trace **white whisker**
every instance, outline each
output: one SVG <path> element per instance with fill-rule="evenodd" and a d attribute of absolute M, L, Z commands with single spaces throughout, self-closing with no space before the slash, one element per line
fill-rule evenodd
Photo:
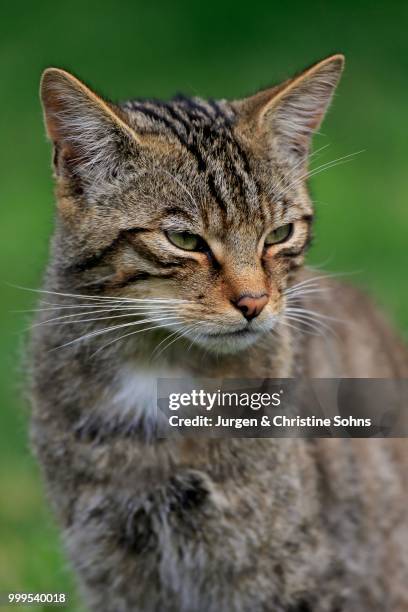
<path fill-rule="evenodd" d="M 306 315 L 311 317 L 315 317 L 324 319 L 337 322 L 344 322 L 344 320 L 342 319 L 323 314 L 316 311 L 311 310 L 302 308 L 292 307 L 288 307 L 290 308 L 286 308 L 286 312 L 296 314 L 301 314 Z"/>
<path fill-rule="evenodd" d="M 137 313 L 132 313 L 134 312 L 124 314 L 108 316 L 100 317 L 96 317 L 81 319 L 71 319 L 68 321 L 66 320 L 60 321 L 66 317 L 52 319 L 35 324 L 30 328 L 32 329 L 37 326 L 46 325 L 69 325 L 75 323 L 84 323 L 98 321 L 103 321 L 112 319 L 116 319 L 126 317 L 133 317 L 137 314 L 153 314 L 168 315 L 170 319 L 175 311 L 170 312 L 161 312 L 153 313 L 149 312 Z"/>
<path fill-rule="evenodd" d="M 345 276 L 349 273 L 333 273 L 327 274 L 317 276 L 307 279 L 289 287 L 289 288 L 284 291 L 284 295 L 287 295 L 300 288 L 301 287 L 309 286 L 313 286 L 313 288 L 318 288 L 321 286 L 315 281 L 320 281 L 335 278 L 341 276 Z"/>
<path fill-rule="evenodd" d="M 148 323 L 160 321 L 164 320 L 167 321 L 171 318 L 172 319 L 174 317 L 163 317 L 165 318 L 153 319 L 143 319 L 139 321 L 133 322 L 112 326 L 91 332 L 83 335 L 77 338 L 52 349 L 50 350 L 52 351 L 72 345 L 79 342 L 83 340 L 87 340 L 106 333 L 119 329 L 126 327 L 139 325 L 144 323 Z"/>
<path fill-rule="evenodd" d="M 321 320 L 314 319 L 305 315 L 295 314 L 297 315 L 289 314 L 285 314 L 286 318 L 291 321 L 295 321 L 307 326 L 313 329 L 317 332 L 321 332 L 323 330 L 334 334 L 332 328 Z"/>
<path fill-rule="evenodd" d="M 88 304 L 68 305 L 59 305 L 57 304 L 52 307 L 13 311 L 16 313 L 37 313 L 50 311 L 54 311 L 78 309 L 84 309 L 84 313 L 78 312 L 67 316 L 77 316 L 81 314 L 85 314 L 86 309 L 97 309 L 95 312 L 122 310 L 143 311 L 149 312 L 154 311 L 160 312 L 169 309 L 178 309 L 180 305 L 176 304 L 172 305 L 161 304 L 143 305 L 135 305 L 125 304 L 127 305 L 115 304 L 110 305 L 107 303 L 99 304 L 92 303 L 92 305 Z"/>
<path fill-rule="evenodd" d="M 285 326 L 294 330 L 300 333 L 305 333 L 309 335 L 315 335 L 319 336 L 322 335 L 322 331 L 318 329 L 314 329 L 314 332 L 310 331 L 310 329 L 306 329 L 303 327 L 301 327 L 294 325 L 293 324 L 288 322 L 288 319 L 289 318 L 285 317 L 280 319 L 280 323 Z M 303 321 L 299 321 L 302 325 L 303 326 L 304 322 Z M 291 321 L 296 320 L 291 318 Z"/>
<path fill-rule="evenodd" d="M 286 181 L 291 179 L 295 174 L 300 167 L 305 164 L 305 160 L 303 158 L 295 164 L 291 170 L 286 176 L 282 177 L 274 187 L 275 190 L 279 190 L 283 186 Z M 313 152 L 309 155 L 308 159 L 309 161 L 320 152 L 327 148 L 330 144 L 326 144 Z"/>
<path fill-rule="evenodd" d="M 127 337 L 148 331 L 158 329 L 164 328 L 168 328 L 168 324 L 165 324 L 161 325 L 157 325 L 130 332 L 121 336 L 118 338 L 116 338 L 99 348 L 93 353 L 92 352 L 91 358 L 104 349 L 114 343 Z M 181 324 L 183 323 L 172 322 L 173 325 Z"/>
<path fill-rule="evenodd" d="M 153 357 L 156 359 L 162 354 L 175 342 L 180 339 L 184 337 L 199 325 L 199 323 L 195 323 L 181 331 L 174 332 L 169 336 L 159 343 L 159 344 L 155 349 L 152 354 L 152 359 Z M 161 350 L 157 354 L 157 349 L 164 344 Z M 166 339 L 167 341 L 171 338 L 173 338 L 170 342 L 165 343 Z M 172 336 L 176 336 L 175 338 Z"/>
<path fill-rule="evenodd" d="M 317 174 L 333 167 L 347 163 L 353 160 L 355 156 L 365 151 L 361 150 L 341 157 L 330 161 L 323 164 L 314 169 L 310 170 L 290 184 L 283 193 L 284 195 L 290 190 L 296 187 L 300 183 L 311 178 Z"/>
<path fill-rule="evenodd" d="M 80 294 L 57 292 L 40 289 L 35 289 L 13 285 L 12 287 L 37 293 L 42 293 L 61 296 L 64 297 L 81 298 L 87 300 L 109 300 L 113 302 L 140 303 L 188 303 L 188 300 L 161 298 L 131 298 L 107 296 L 95 296 Z"/>
<path fill-rule="evenodd" d="M 151 354 L 150 358 L 151 360 L 153 359 L 158 348 L 170 338 L 179 333 L 179 330 L 176 330 L 168 336 L 167 336 L 163 339 L 160 342 L 154 349 Z"/>
<path fill-rule="evenodd" d="M 286 295 L 288 304 L 289 302 L 298 300 L 302 297 L 306 295 L 315 295 L 319 296 L 319 294 L 327 294 L 327 292 L 331 289 L 327 287 L 323 287 L 319 288 L 307 288 L 303 290 L 301 289 L 298 290 Z M 323 297 L 327 297 L 325 296 L 323 295 Z"/>
<path fill-rule="evenodd" d="M 100 314 L 104 312 L 111 313 L 113 309 L 94 310 L 56 317 L 39 322 L 32 325 L 31 328 L 36 328 L 34 327 L 50 324 L 61 324 L 67 324 L 81 322 L 104 320 L 125 317 L 129 317 L 139 315 L 160 315 L 173 314 L 179 311 L 178 306 L 171 309 L 162 309 L 158 310 L 154 309 L 142 309 L 144 310 L 129 308 L 126 309 L 132 311 L 122 314 L 117 314 L 110 316 L 106 316 L 87 319 L 79 319 L 76 317 L 87 316 L 91 314 Z"/>

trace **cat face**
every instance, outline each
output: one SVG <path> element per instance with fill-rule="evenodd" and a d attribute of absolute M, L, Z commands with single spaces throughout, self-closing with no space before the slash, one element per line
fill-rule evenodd
<path fill-rule="evenodd" d="M 102 100 L 68 73 L 53 68 L 45 72 L 42 83 L 42 95 L 48 132 L 54 143 L 59 217 L 54 250 L 59 291 L 121 298 L 130 305 L 139 304 L 138 318 L 146 321 L 145 329 L 157 327 L 218 352 L 240 351 L 274 329 L 285 308 L 285 291 L 291 276 L 302 264 L 311 233 L 312 208 L 305 183 L 310 138 L 326 110 L 343 66 L 342 56 L 332 56 L 284 84 L 241 101 L 230 102 L 180 98 L 168 102 L 132 101 L 116 107 Z"/>

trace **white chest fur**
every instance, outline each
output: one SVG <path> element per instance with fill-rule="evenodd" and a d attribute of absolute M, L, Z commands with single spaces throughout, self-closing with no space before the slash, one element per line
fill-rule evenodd
<path fill-rule="evenodd" d="M 157 404 L 157 387 L 159 378 L 171 379 L 182 378 L 186 376 L 182 371 L 170 368 L 158 369 L 139 368 L 133 364 L 125 364 L 120 367 L 115 377 L 113 386 L 107 392 L 103 400 L 96 408 L 98 418 L 106 424 L 120 423 L 130 428 L 142 427 L 147 435 L 155 429 L 158 415 Z"/>

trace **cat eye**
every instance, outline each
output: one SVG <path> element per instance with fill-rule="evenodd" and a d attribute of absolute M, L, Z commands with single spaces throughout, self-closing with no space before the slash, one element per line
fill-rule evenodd
<path fill-rule="evenodd" d="M 168 232 L 165 232 L 168 239 L 173 245 L 184 250 L 190 251 L 194 251 L 203 250 L 204 242 L 200 236 L 187 232 L 166 231 Z"/>
<path fill-rule="evenodd" d="M 265 246 L 269 246 L 281 243 L 287 240 L 292 235 L 293 231 L 293 223 L 289 223 L 281 226 L 270 232 L 267 235 L 264 242 Z"/>

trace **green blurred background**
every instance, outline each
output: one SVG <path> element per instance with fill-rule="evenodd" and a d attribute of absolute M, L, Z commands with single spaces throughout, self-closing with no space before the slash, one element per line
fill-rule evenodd
<path fill-rule="evenodd" d="M 3 2 L 0 18 L 0 174 L 1 215 L 0 238 L 0 332 L 1 336 L 0 409 L 0 591 L 68 592 L 71 601 L 68 610 L 80 610 L 71 575 L 62 555 L 56 529 L 43 498 L 38 472 L 27 447 L 27 406 L 23 397 L 23 372 L 21 357 L 29 315 L 17 311 L 35 307 L 35 294 L 9 286 L 38 287 L 47 255 L 48 241 L 53 221 L 53 191 L 50 167 L 50 149 L 44 135 L 37 88 L 42 69 L 50 65 L 65 67 L 114 100 L 135 96 L 167 97 L 177 92 L 224 97 L 238 97 L 285 78 L 332 52 L 343 51 L 347 58 L 346 71 L 330 114 L 314 144 L 316 148 L 329 144 L 312 166 L 364 149 L 352 161 L 316 175 L 311 184 L 318 210 L 315 244 L 309 260 L 332 271 L 353 272 L 352 281 L 369 288 L 403 332 L 408 329 L 407 243 L 408 215 L 408 4 L 404 2 L 363 2 L 358 0 L 338 2 L 228 2 L 209 0 L 205 2 L 109 2 L 102 0 L 59 2 Z"/>

